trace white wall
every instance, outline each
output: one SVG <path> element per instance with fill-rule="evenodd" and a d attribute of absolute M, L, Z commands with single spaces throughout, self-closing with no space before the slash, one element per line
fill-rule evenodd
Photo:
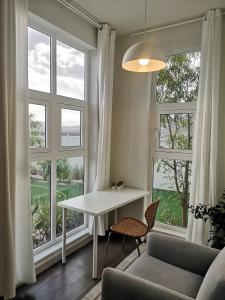
<path fill-rule="evenodd" d="M 96 47 L 97 41 L 96 37 L 97 35 L 97 30 L 90 24 L 85 21 L 77 15 L 71 11 L 67 9 L 56 0 L 29 0 L 29 11 L 44 19 L 58 27 L 75 36 L 86 43 L 91 46 Z"/>
<path fill-rule="evenodd" d="M 118 38 L 116 44 L 114 84 L 113 105 L 112 128 L 111 170 L 111 181 L 123 180 L 127 186 L 143 189 L 147 187 L 148 171 L 149 145 L 149 138 L 150 134 L 149 127 L 150 118 L 149 109 L 150 97 L 148 88 L 149 82 L 149 78 L 146 74 L 127 72 L 121 68 L 121 64 L 123 55 L 129 46 L 141 40 L 140 37 L 126 37 Z M 190 50 L 196 50 L 200 49 L 201 43 L 201 23 L 197 22 L 173 28 L 154 32 L 147 35 L 147 39 L 159 45 L 169 54 Z M 138 201 L 128 208 L 119 209 L 119 217 L 127 215 L 140 216 L 143 212 L 143 201 L 141 201 L 141 206 Z"/>

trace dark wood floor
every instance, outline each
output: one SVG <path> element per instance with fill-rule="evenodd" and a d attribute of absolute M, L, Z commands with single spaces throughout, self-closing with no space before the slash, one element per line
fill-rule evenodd
<path fill-rule="evenodd" d="M 99 280 L 92 280 L 92 243 L 90 243 L 84 247 L 69 256 L 68 257 L 66 265 L 62 265 L 61 261 L 53 266 L 39 275 L 35 284 L 31 285 L 23 285 L 17 289 L 17 294 L 14 300 L 73 300 L 82 298 L 93 286 L 99 282 L 103 268 L 106 243 L 106 237 L 100 237 L 99 240 L 98 256 L 99 264 L 98 266 Z M 109 248 L 107 266 L 115 267 L 118 264 L 131 252 L 135 249 L 135 242 L 131 239 L 126 239 L 126 250 L 123 254 L 122 247 L 122 236 L 112 234 L 111 241 Z"/>

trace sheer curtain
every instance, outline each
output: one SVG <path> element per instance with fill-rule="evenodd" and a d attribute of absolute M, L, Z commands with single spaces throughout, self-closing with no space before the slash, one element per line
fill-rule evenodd
<path fill-rule="evenodd" d="M 200 203 L 212 206 L 216 204 L 217 198 L 217 167 L 218 139 L 219 87 L 220 66 L 221 46 L 221 37 L 222 15 L 220 9 L 208 11 L 207 16 L 203 22 L 201 58 L 199 95 L 198 100 L 196 116 L 193 152 L 193 157 L 192 180 L 190 196 L 190 204 L 195 205 Z M 193 214 L 189 214 L 189 218 L 187 239 L 194 242 L 202 244 L 207 244 L 208 231 L 209 229 L 207 225 L 204 221 L 194 219 Z"/>
<path fill-rule="evenodd" d="M 11 298 L 15 295 L 15 289 L 16 285 L 24 282 L 34 282 L 35 278 L 32 243 L 31 213 L 29 191 L 29 165 L 28 161 L 29 155 L 28 146 L 27 123 L 26 125 L 27 115 L 26 94 L 27 84 L 27 0 L 1 0 L 0 3 L 0 100 L 0 132 L 1 136 L 0 149 L 0 189 L 1 193 L 0 226 L 0 295 Z"/>
<path fill-rule="evenodd" d="M 110 162 L 111 140 L 111 130 L 112 108 L 113 79 L 114 61 L 114 55 L 116 32 L 110 28 L 109 24 L 104 24 L 102 29 L 98 31 L 98 100 L 99 126 L 98 143 L 98 147 L 97 166 L 96 177 L 94 187 L 94 191 L 101 190 L 105 188 L 109 187 L 110 181 Z M 108 225 L 108 219 L 107 215 L 106 215 L 99 218 L 99 234 L 104 235 Z M 92 231 L 93 224 L 93 220 L 91 217 L 90 222 L 90 230 Z"/>

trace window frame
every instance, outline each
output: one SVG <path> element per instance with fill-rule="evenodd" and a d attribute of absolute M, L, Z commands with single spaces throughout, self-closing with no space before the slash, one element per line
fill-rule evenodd
<path fill-rule="evenodd" d="M 51 40 L 50 45 L 50 93 L 29 89 L 28 90 L 27 105 L 34 104 L 46 105 L 46 124 L 47 146 L 46 148 L 42 148 L 30 149 L 30 161 L 47 160 L 51 160 L 51 241 L 44 244 L 34 249 L 34 255 L 38 254 L 45 250 L 54 246 L 62 240 L 62 236 L 56 238 L 56 209 L 57 205 L 56 200 L 57 175 L 56 170 L 56 160 L 75 157 L 84 157 L 84 193 L 87 193 L 88 181 L 88 113 L 89 77 L 89 49 L 86 44 L 79 40 L 74 36 L 62 30 L 33 14 L 29 12 L 28 17 L 28 26 L 45 34 L 50 36 Z M 84 71 L 84 100 L 62 96 L 56 94 L 56 75 L 56 42 L 57 40 L 84 53 L 85 58 Z M 63 147 L 60 146 L 61 136 L 61 107 L 65 107 L 69 109 L 73 109 L 81 111 L 81 140 L 83 144 L 81 146 Z M 84 214 L 84 224 L 66 233 L 67 237 L 71 237 L 81 231 L 88 228 L 88 218 L 86 214 Z"/>
<path fill-rule="evenodd" d="M 171 153 L 179 153 L 183 155 L 190 154 L 192 155 L 192 150 L 183 149 L 179 149 L 165 148 L 160 147 L 160 138 L 161 130 L 160 121 L 160 117 L 161 115 L 170 114 L 193 114 L 193 119 L 195 119 L 196 108 L 195 110 L 193 105 L 192 109 L 177 109 L 177 108 L 174 110 L 168 109 L 166 110 L 156 109 L 156 152 Z M 194 132 L 194 121 L 193 123 L 193 134 Z"/>
<path fill-rule="evenodd" d="M 85 123 L 85 111 L 84 107 L 75 106 L 66 104 L 62 103 L 64 104 L 59 104 L 58 109 L 59 107 L 59 113 L 58 111 L 59 117 L 59 126 L 58 133 L 59 131 L 58 142 L 58 147 L 59 151 L 67 151 L 76 149 L 77 150 L 84 150 L 85 148 L 85 128 L 86 130 Z M 61 142 L 62 126 L 61 127 L 62 123 L 61 114 L 62 109 L 66 109 L 71 110 L 80 111 L 80 137 L 81 143 L 80 141 L 80 146 L 62 146 Z"/>
<path fill-rule="evenodd" d="M 48 101 L 40 100 L 42 99 L 28 98 L 30 99 L 28 103 L 29 106 L 29 104 L 40 105 L 45 106 L 45 134 L 46 146 L 45 148 L 41 147 L 37 148 L 30 148 L 30 154 L 37 153 L 45 153 L 50 151 L 51 139 L 51 134 L 50 136 L 51 129 L 51 125 L 49 121 L 50 119 L 50 104 Z"/>
<path fill-rule="evenodd" d="M 152 119 L 150 125 L 153 129 L 150 141 L 152 148 L 150 152 L 150 161 L 149 165 L 150 169 L 150 193 L 152 201 L 153 190 L 154 172 L 154 164 L 155 160 L 160 159 L 168 159 L 177 160 L 192 161 L 193 156 L 192 155 L 194 151 L 190 150 L 159 148 L 160 120 L 160 114 L 185 113 L 191 113 L 194 115 L 193 130 L 193 137 L 194 139 L 195 118 L 196 114 L 197 102 L 171 103 L 156 104 L 156 98 L 157 72 L 156 72 L 150 77 L 151 83 L 151 105 L 152 109 L 150 114 Z M 159 222 L 156 219 L 156 226 L 164 231 L 178 234 L 179 235 L 186 236 L 187 228 L 172 225 Z M 184 50 L 176 51 L 170 51 L 167 53 L 167 57 L 182 54 L 194 52 L 199 52 L 202 50 L 198 47 Z"/>

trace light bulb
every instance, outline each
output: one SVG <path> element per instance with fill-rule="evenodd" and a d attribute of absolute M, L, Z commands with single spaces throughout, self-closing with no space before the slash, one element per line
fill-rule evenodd
<path fill-rule="evenodd" d="M 144 66 L 148 64 L 150 60 L 151 59 L 139 59 L 138 61 L 140 65 Z"/>

